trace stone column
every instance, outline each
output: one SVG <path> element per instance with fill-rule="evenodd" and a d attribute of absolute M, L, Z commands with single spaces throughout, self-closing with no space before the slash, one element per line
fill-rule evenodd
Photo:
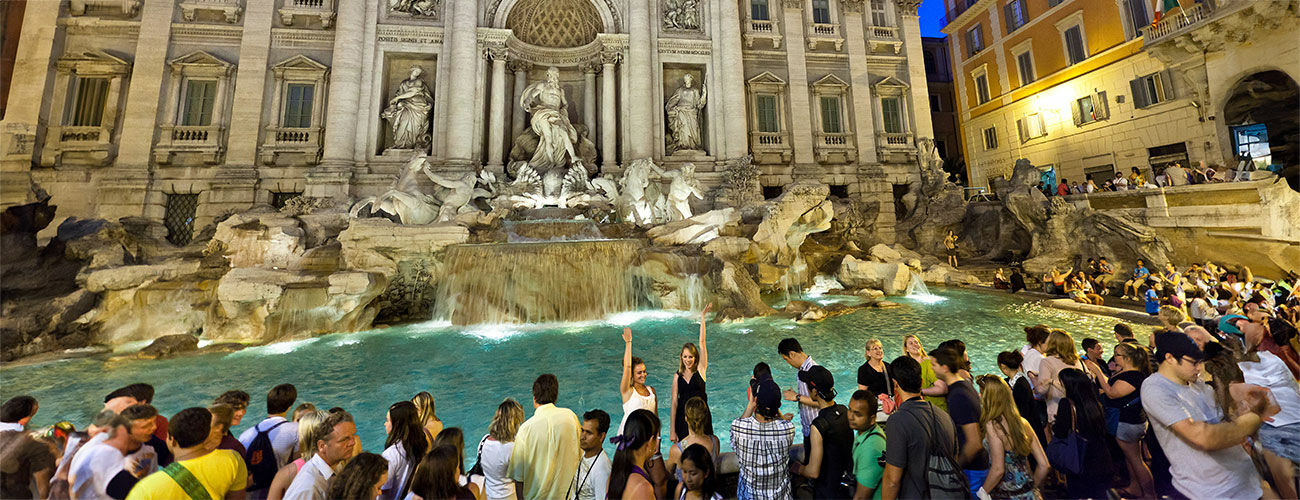
<path fill-rule="evenodd" d="M 620 53 L 608 50 L 602 53 L 601 96 L 601 124 L 600 129 L 602 168 L 604 172 L 612 172 L 618 168 L 617 157 L 617 144 L 616 103 L 615 68 L 621 57 Z"/>
<path fill-rule="evenodd" d="M 0 124 L 0 208 L 36 201 L 28 198 L 31 185 L 30 169 L 35 157 L 38 127 L 41 122 L 42 96 L 50 95 L 48 83 L 53 75 L 52 52 L 58 26 L 57 21 L 61 2 L 27 2 L 22 22 L 23 29 L 19 38 L 5 119 Z M 51 121 L 59 120 L 60 116 L 52 116 Z"/>
<path fill-rule="evenodd" d="M 588 130 L 588 137 L 595 141 L 596 121 L 596 75 L 600 68 L 599 62 L 582 63 L 581 70 L 584 76 L 583 122 Z"/>
<path fill-rule="evenodd" d="M 485 55 L 491 62 L 492 67 L 489 112 L 490 113 L 488 155 L 487 168 L 496 173 L 504 172 L 502 160 L 505 138 L 505 91 L 506 51 L 504 47 L 494 47 L 486 50 Z"/>
<path fill-rule="evenodd" d="M 511 141 L 523 134 L 527 111 L 519 107 L 523 91 L 527 84 L 527 74 L 531 66 L 529 62 L 518 60 L 512 60 L 508 64 L 510 70 L 514 73 L 513 96 L 509 105 L 513 110 L 511 128 Z"/>
<path fill-rule="evenodd" d="M 334 40 L 324 135 L 323 158 L 320 164 L 310 169 L 307 175 L 305 196 L 344 200 L 348 198 L 354 157 L 356 128 L 361 121 L 357 116 L 359 108 L 361 75 L 363 69 L 364 25 L 367 6 L 374 2 L 345 2 L 338 2 L 338 12 Z"/>
<path fill-rule="evenodd" d="M 251 167 L 254 163 L 260 143 L 259 137 L 263 127 L 261 122 L 264 100 L 264 92 L 269 60 L 272 22 L 274 18 L 274 2 L 259 2 L 247 2 L 245 13 L 239 57 L 239 70 L 236 74 L 233 105 L 226 161 L 227 165 Z M 279 113 L 280 109 L 273 109 L 271 113 Z"/>
<path fill-rule="evenodd" d="M 477 52 L 477 0 L 457 0 L 449 3 L 449 17 L 447 21 L 445 54 L 450 58 L 450 66 L 457 74 L 450 77 L 447 95 L 442 97 L 448 104 L 448 118 L 446 130 L 446 163 L 454 168 L 469 168 L 473 162 L 473 155 L 476 144 L 474 136 L 476 89 L 479 78 L 476 74 L 480 63 Z"/>
<path fill-rule="evenodd" d="M 787 65 L 789 69 L 790 121 L 791 140 L 793 147 L 795 165 L 814 163 L 811 109 L 805 50 L 803 4 L 804 0 L 782 0 L 784 28 L 787 41 L 786 45 Z"/>
<path fill-rule="evenodd" d="M 900 33 L 903 43 L 908 65 L 908 82 L 910 86 L 912 116 L 910 122 L 912 126 L 911 131 L 915 139 L 934 138 L 927 82 L 924 65 L 924 52 L 921 40 L 918 11 L 920 0 L 901 0 L 898 5 L 900 16 Z M 1004 74 L 1002 81 L 1007 81 Z"/>
<path fill-rule="evenodd" d="M 744 72 L 729 70 L 731 64 L 743 60 L 741 29 L 742 17 L 735 1 L 718 1 L 720 34 L 715 38 L 714 49 L 719 54 L 716 59 L 723 62 L 714 73 L 719 76 L 724 87 L 715 92 L 711 88 L 709 97 L 712 102 L 720 105 L 720 115 L 724 118 L 719 136 L 722 140 L 722 148 L 715 148 L 715 155 L 728 159 L 738 158 L 748 154 L 748 126 Z"/>
<path fill-rule="evenodd" d="M 653 33 L 650 23 L 651 11 L 648 0 L 629 0 L 629 11 L 628 15 L 629 35 L 628 62 L 625 68 L 629 90 L 624 99 L 628 112 L 629 123 L 643 124 L 646 133 L 633 133 L 625 138 L 628 148 L 628 154 L 633 159 L 652 157 L 654 152 L 654 139 L 662 134 L 653 131 L 656 118 L 652 102 L 654 94 L 653 69 Z"/>
<path fill-rule="evenodd" d="M 853 124 L 858 155 L 858 162 L 863 163 L 875 163 L 877 159 L 877 149 L 874 125 L 873 97 L 871 91 L 871 83 L 867 63 L 867 51 L 865 42 L 864 13 L 866 0 L 843 0 L 841 4 L 845 12 L 845 20 L 844 31 L 846 47 L 849 57 L 851 94 L 854 119 Z"/>
<path fill-rule="evenodd" d="M 148 216 L 159 220 L 163 215 L 163 193 L 152 191 L 150 183 L 151 155 L 158 123 L 162 87 L 168 67 L 167 56 L 175 4 L 174 0 L 146 0 L 143 6 L 137 43 L 119 138 L 119 154 L 114 167 L 102 175 L 97 194 L 97 216 L 111 220 L 126 216 Z M 180 98 L 179 92 L 167 96 L 169 107 Z M 172 117 L 164 117 L 165 122 Z"/>

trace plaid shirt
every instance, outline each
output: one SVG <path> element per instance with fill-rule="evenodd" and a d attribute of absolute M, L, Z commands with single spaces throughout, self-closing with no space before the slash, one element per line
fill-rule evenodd
<path fill-rule="evenodd" d="M 789 452 L 794 440 L 794 424 L 788 421 L 779 419 L 763 423 L 752 417 L 734 420 L 731 426 L 731 443 L 740 469 L 737 495 L 740 500 L 788 500 L 792 498 L 788 472 Z"/>

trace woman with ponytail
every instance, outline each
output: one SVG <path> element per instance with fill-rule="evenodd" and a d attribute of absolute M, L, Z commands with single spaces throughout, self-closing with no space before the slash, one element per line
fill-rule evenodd
<path fill-rule="evenodd" d="M 636 410 L 628 415 L 624 424 L 622 433 L 609 440 L 618 447 L 613 459 L 607 498 L 613 500 L 652 500 L 656 498 L 655 487 L 643 465 L 658 452 L 660 443 L 655 416 L 648 410 Z"/>
<path fill-rule="evenodd" d="M 388 479 L 381 488 L 383 499 L 404 499 L 409 488 L 409 479 L 429 449 L 429 445 L 416 405 L 409 401 L 402 401 L 389 406 L 385 427 L 388 434 L 382 456 L 388 461 Z"/>

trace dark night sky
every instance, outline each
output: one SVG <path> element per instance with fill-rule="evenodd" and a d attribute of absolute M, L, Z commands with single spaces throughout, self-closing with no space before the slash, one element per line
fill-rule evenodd
<path fill-rule="evenodd" d="M 919 8 L 920 28 L 922 36 L 933 37 L 942 37 L 946 36 L 941 31 L 944 13 L 944 0 L 923 0 Z"/>

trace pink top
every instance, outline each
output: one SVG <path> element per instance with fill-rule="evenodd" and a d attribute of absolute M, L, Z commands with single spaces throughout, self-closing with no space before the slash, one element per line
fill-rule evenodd
<path fill-rule="evenodd" d="M 306 462 L 303 458 L 298 458 L 300 459 L 297 459 L 292 462 L 295 467 L 295 476 L 297 471 L 300 471 Z"/>

